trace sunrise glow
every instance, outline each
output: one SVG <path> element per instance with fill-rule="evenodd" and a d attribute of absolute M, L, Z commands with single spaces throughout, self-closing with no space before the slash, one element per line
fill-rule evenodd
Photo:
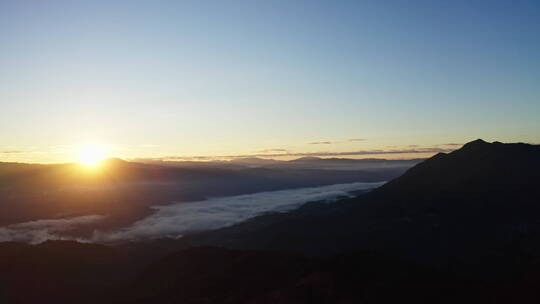
<path fill-rule="evenodd" d="M 79 154 L 79 162 L 87 166 L 94 167 L 98 165 L 105 157 L 104 149 L 98 146 L 93 145 L 89 145 L 82 148 Z"/>

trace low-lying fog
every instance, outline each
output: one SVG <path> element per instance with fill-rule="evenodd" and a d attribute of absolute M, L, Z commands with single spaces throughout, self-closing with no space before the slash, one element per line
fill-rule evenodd
<path fill-rule="evenodd" d="M 353 183 L 275 191 L 225 197 L 218 197 L 196 202 L 185 202 L 153 207 L 157 212 L 127 227 L 114 231 L 95 231 L 93 237 L 88 239 L 83 239 L 67 236 L 66 233 L 82 225 L 88 225 L 103 220 L 105 216 L 95 215 L 58 219 L 39 220 L 16 224 L 0 228 L 0 241 L 19 241 L 31 243 L 38 243 L 50 239 L 76 239 L 80 241 L 111 242 L 120 241 L 150 239 L 169 237 L 177 238 L 189 232 L 202 231 L 216 229 L 235 224 L 268 212 L 285 212 L 295 209 L 307 202 L 325 200 L 330 202 L 344 196 L 350 196 L 353 191 L 373 189 L 384 184 L 380 183 Z"/>

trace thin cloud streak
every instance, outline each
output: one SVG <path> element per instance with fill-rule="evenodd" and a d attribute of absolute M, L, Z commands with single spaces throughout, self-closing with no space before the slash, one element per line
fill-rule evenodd
<path fill-rule="evenodd" d="M 462 146 L 465 144 L 453 143 L 448 143 L 444 144 L 441 145 L 445 146 Z"/>
<path fill-rule="evenodd" d="M 287 149 L 275 148 L 271 149 L 265 149 L 257 151 L 257 153 L 263 153 L 280 152 L 290 152 Z"/>
<path fill-rule="evenodd" d="M 306 144 L 313 145 L 324 145 L 337 144 L 349 142 L 356 142 L 365 141 L 365 139 L 359 138 L 352 138 L 345 141 L 321 141 L 309 142 Z"/>
<path fill-rule="evenodd" d="M 322 141 L 320 142 L 310 142 L 307 144 L 312 145 L 328 145 L 333 144 L 338 142 Z"/>

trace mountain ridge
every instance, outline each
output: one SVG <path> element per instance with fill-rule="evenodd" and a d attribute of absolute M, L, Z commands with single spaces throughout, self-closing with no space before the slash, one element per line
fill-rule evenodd
<path fill-rule="evenodd" d="M 289 213 L 268 214 L 228 228 L 187 236 L 178 240 L 156 240 L 144 243 L 118 245 L 114 247 L 65 241 L 51 241 L 37 245 L 31 245 L 9 242 L 0 244 L 0 300 L 17 302 L 72 303 L 74 299 L 82 303 L 240 303 L 395 303 L 404 299 L 418 303 L 535 303 L 539 300 L 540 256 L 540 191 L 537 186 L 540 164 L 539 145 L 473 142 L 450 154 L 438 154 L 410 169 L 404 174 L 376 190 L 360 196 L 333 203 L 313 202 Z"/>
<path fill-rule="evenodd" d="M 290 250 L 307 254 L 335 254 L 342 251 L 358 249 L 374 249 L 417 261 L 448 265 L 450 260 L 477 261 L 487 256 L 494 259 L 504 246 L 512 246 L 512 242 L 523 239 L 518 227 L 527 227 L 531 235 L 540 230 L 535 214 L 540 214 L 540 191 L 536 185 L 540 177 L 540 148 L 534 145 L 489 143 L 474 141 L 461 149 L 447 154 L 439 154 L 410 169 L 400 176 L 377 189 L 359 197 L 345 200 L 332 204 L 309 204 L 288 214 L 268 215 L 237 226 L 207 233 L 192 239 L 197 244 L 219 245 L 242 249 L 269 249 Z M 528 245 L 527 250 L 538 251 Z"/>

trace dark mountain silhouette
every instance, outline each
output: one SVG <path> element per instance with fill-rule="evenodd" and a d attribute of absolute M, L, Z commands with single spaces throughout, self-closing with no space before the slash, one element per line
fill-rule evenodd
<path fill-rule="evenodd" d="M 540 299 L 540 186 L 540 147 L 536 145 L 491 143 L 476 140 L 449 154 L 439 154 L 417 165 L 398 178 L 369 193 L 330 204 L 319 202 L 308 203 L 294 212 L 264 215 L 241 224 L 211 232 L 201 233 L 178 240 L 157 240 L 113 247 L 57 241 L 33 246 L 15 243 L 0 243 L 0 302 L 13 303 L 210 303 L 391 303 L 402 302 L 425 303 L 537 303 Z M 207 244 L 221 247 L 198 247 Z"/>
<path fill-rule="evenodd" d="M 232 303 L 348 303 L 361 301 L 367 303 L 392 303 L 405 297 L 420 303 L 453 303 L 472 287 L 475 282 L 446 273 L 370 252 L 359 252 L 327 258 L 312 258 L 290 253 L 233 250 L 211 247 L 192 248 L 175 253 L 141 266 L 140 261 L 124 250 L 100 245 L 84 244 L 68 241 L 51 241 L 38 245 L 28 245 L 17 243 L 0 243 L 0 303 Z M 479 299 L 474 295 L 468 294 L 473 299 Z"/>
<path fill-rule="evenodd" d="M 85 244 L 69 241 L 48 241 L 36 246 L 10 242 L 0 243 L 0 303 L 93 303 L 100 299 L 109 299 L 110 286 L 118 286 L 120 281 L 126 281 L 125 271 L 119 267 L 124 258 L 115 248 L 94 244 Z"/>
<path fill-rule="evenodd" d="M 162 259 L 152 265 L 140 275 L 131 288 L 134 292 L 130 295 L 133 303 L 300 303 L 394 303 L 405 298 L 412 302 L 421 303 L 456 303 L 475 282 L 468 280 L 460 280 L 452 275 L 370 252 L 359 252 L 327 258 L 309 258 L 296 254 L 272 252 L 228 250 L 222 248 L 202 247 L 185 250 Z M 471 300 L 480 298 L 469 293 Z"/>
<path fill-rule="evenodd" d="M 265 215 L 235 226 L 186 238 L 168 245 L 177 248 L 208 244 L 240 249 L 265 250 L 259 264 L 241 263 L 245 251 L 190 251 L 170 256 L 151 266 L 140 278 L 146 282 L 157 277 L 165 277 L 168 284 L 146 288 L 138 281 L 138 298 L 159 302 L 173 299 L 187 303 L 232 301 L 255 303 L 343 303 L 353 302 L 374 303 L 394 303 L 398 300 L 419 303 L 535 303 L 539 300 L 540 275 L 539 192 L 540 147 L 534 145 L 490 143 L 477 140 L 452 153 L 438 155 L 416 166 L 397 179 L 366 195 L 332 204 L 311 203 L 291 213 Z M 280 267 L 271 263 L 280 259 L 269 258 L 267 253 L 277 251 L 307 254 L 312 265 L 303 260 L 283 262 L 289 266 L 285 276 Z M 261 285 L 274 287 L 266 290 L 257 284 L 257 276 L 276 277 L 280 278 Z M 195 275 L 199 278 L 195 285 L 189 285 L 186 273 Z M 375 250 L 376 254 L 358 254 L 358 250 Z M 342 268 L 331 261 L 343 261 Z M 244 272 L 243 267 L 259 271 Z M 403 259 L 414 262 L 401 264 Z M 217 261 L 226 261 L 224 266 Z"/>
<path fill-rule="evenodd" d="M 235 226 L 202 234 L 192 239 L 193 243 L 226 246 L 233 248 L 286 250 L 315 255 L 334 254 L 348 250 L 363 249 L 372 249 L 420 262 L 448 266 L 460 263 L 479 265 L 492 263 L 510 254 L 523 257 L 540 254 L 540 246 L 536 245 L 540 235 L 540 189 L 537 184 L 540 179 L 540 147 L 536 145 L 491 143 L 476 140 L 449 154 L 440 153 L 410 169 L 406 173 L 381 187 L 365 195 L 333 204 L 313 203 L 286 214 L 265 215 Z M 502 270 L 502 265 L 495 270 Z"/>

